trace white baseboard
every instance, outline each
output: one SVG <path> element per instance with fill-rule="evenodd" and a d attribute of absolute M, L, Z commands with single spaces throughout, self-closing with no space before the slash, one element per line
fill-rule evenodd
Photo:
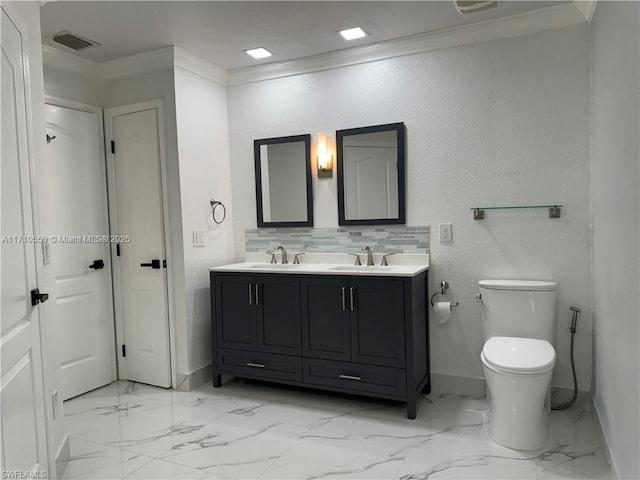
<path fill-rule="evenodd" d="M 188 374 L 177 373 L 177 384 L 175 389 L 181 391 L 189 391 L 212 379 L 212 363 Z"/>
<path fill-rule="evenodd" d="M 436 392 L 449 393 L 473 397 L 482 397 L 486 396 L 486 383 L 484 378 L 479 378 L 461 377 L 449 375 L 432 373 L 430 376 L 432 392 Z"/>
<path fill-rule="evenodd" d="M 600 416 L 598 410 L 598 406 L 594 398 L 592 398 L 593 408 L 593 418 L 596 429 L 596 432 L 599 438 L 602 449 L 603 454 L 611 469 L 611 478 L 614 480 L 619 478 L 614 465 L 611 454 L 605 434 L 600 420 Z"/>
<path fill-rule="evenodd" d="M 56 455 L 55 460 L 56 474 L 56 478 L 60 479 L 62 478 L 67 465 L 70 459 L 70 444 L 69 435 L 67 434 L 64 439 Z"/>

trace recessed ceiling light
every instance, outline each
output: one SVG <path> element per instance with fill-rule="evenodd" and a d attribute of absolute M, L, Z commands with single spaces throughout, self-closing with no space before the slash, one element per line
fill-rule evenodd
<path fill-rule="evenodd" d="M 341 36 L 347 40 L 351 40 L 365 37 L 367 34 L 362 27 L 355 27 L 354 28 L 346 29 L 339 32 Z"/>
<path fill-rule="evenodd" d="M 245 50 L 246 53 L 252 57 L 256 59 L 260 59 L 269 57 L 273 55 L 273 53 L 262 47 L 257 48 Z"/>

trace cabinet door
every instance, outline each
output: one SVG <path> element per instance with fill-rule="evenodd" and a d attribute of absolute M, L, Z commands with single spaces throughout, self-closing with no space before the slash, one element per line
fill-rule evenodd
<path fill-rule="evenodd" d="M 257 288 L 255 302 L 257 306 L 257 340 L 258 350 L 262 352 L 296 355 L 301 355 L 300 288 L 300 282 L 299 278 L 276 276 L 261 276 L 254 279 Z"/>
<path fill-rule="evenodd" d="M 324 359 L 350 361 L 350 317 L 348 291 L 349 287 L 349 279 L 316 278 L 302 279 L 302 338 L 303 356 Z"/>
<path fill-rule="evenodd" d="M 405 349 L 403 284 L 401 280 L 365 279 L 352 279 L 349 294 L 353 294 L 354 302 L 352 315 L 351 348 L 351 360 L 358 363 L 403 368 L 405 364 Z"/>
<path fill-rule="evenodd" d="M 217 275 L 215 279 L 215 300 L 217 347 L 232 348 L 255 351 L 257 347 L 256 312 L 253 277 L 229 275 Z"/>

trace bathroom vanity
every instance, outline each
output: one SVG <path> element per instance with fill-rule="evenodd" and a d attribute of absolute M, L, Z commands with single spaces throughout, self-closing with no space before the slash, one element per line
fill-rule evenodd
<path fill-rule="evenodd" d="M 361 266 L 328 263 L 278 264 L 245 262 L 210 269 L 212 318 L 213 374 L 213 387 L 220 387 L 222 374 L 403 401 L 407 403 L 407 417 L 413 419 L 416 415 L 416 401 L 419 394 L 430 391 L 429 367 L 427 289 L 428 255 L 410 256 L 427 258 L 419 264 L 403 264 L 403 254 L 393 258 L 398 263 L 388 266 Z"/>

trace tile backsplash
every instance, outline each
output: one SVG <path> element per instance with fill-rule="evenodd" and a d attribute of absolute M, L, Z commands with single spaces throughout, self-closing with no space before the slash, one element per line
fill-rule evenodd
<path fill-rule="evenodd" d="M 422 254 L 429 253 L 429 226 L 418 226 L 390 225 L 388 226 L 330 227 L 324 228 L 271 228 L 249 229 L 245 230 L 246 252 L 263 252 L 274 249 L 277 245 L 283 245 L 287 250 L 323 253 L 353 253 L 360 252 L 363 246 L 368 245 L 377 253 L 393 253 Z"/>

